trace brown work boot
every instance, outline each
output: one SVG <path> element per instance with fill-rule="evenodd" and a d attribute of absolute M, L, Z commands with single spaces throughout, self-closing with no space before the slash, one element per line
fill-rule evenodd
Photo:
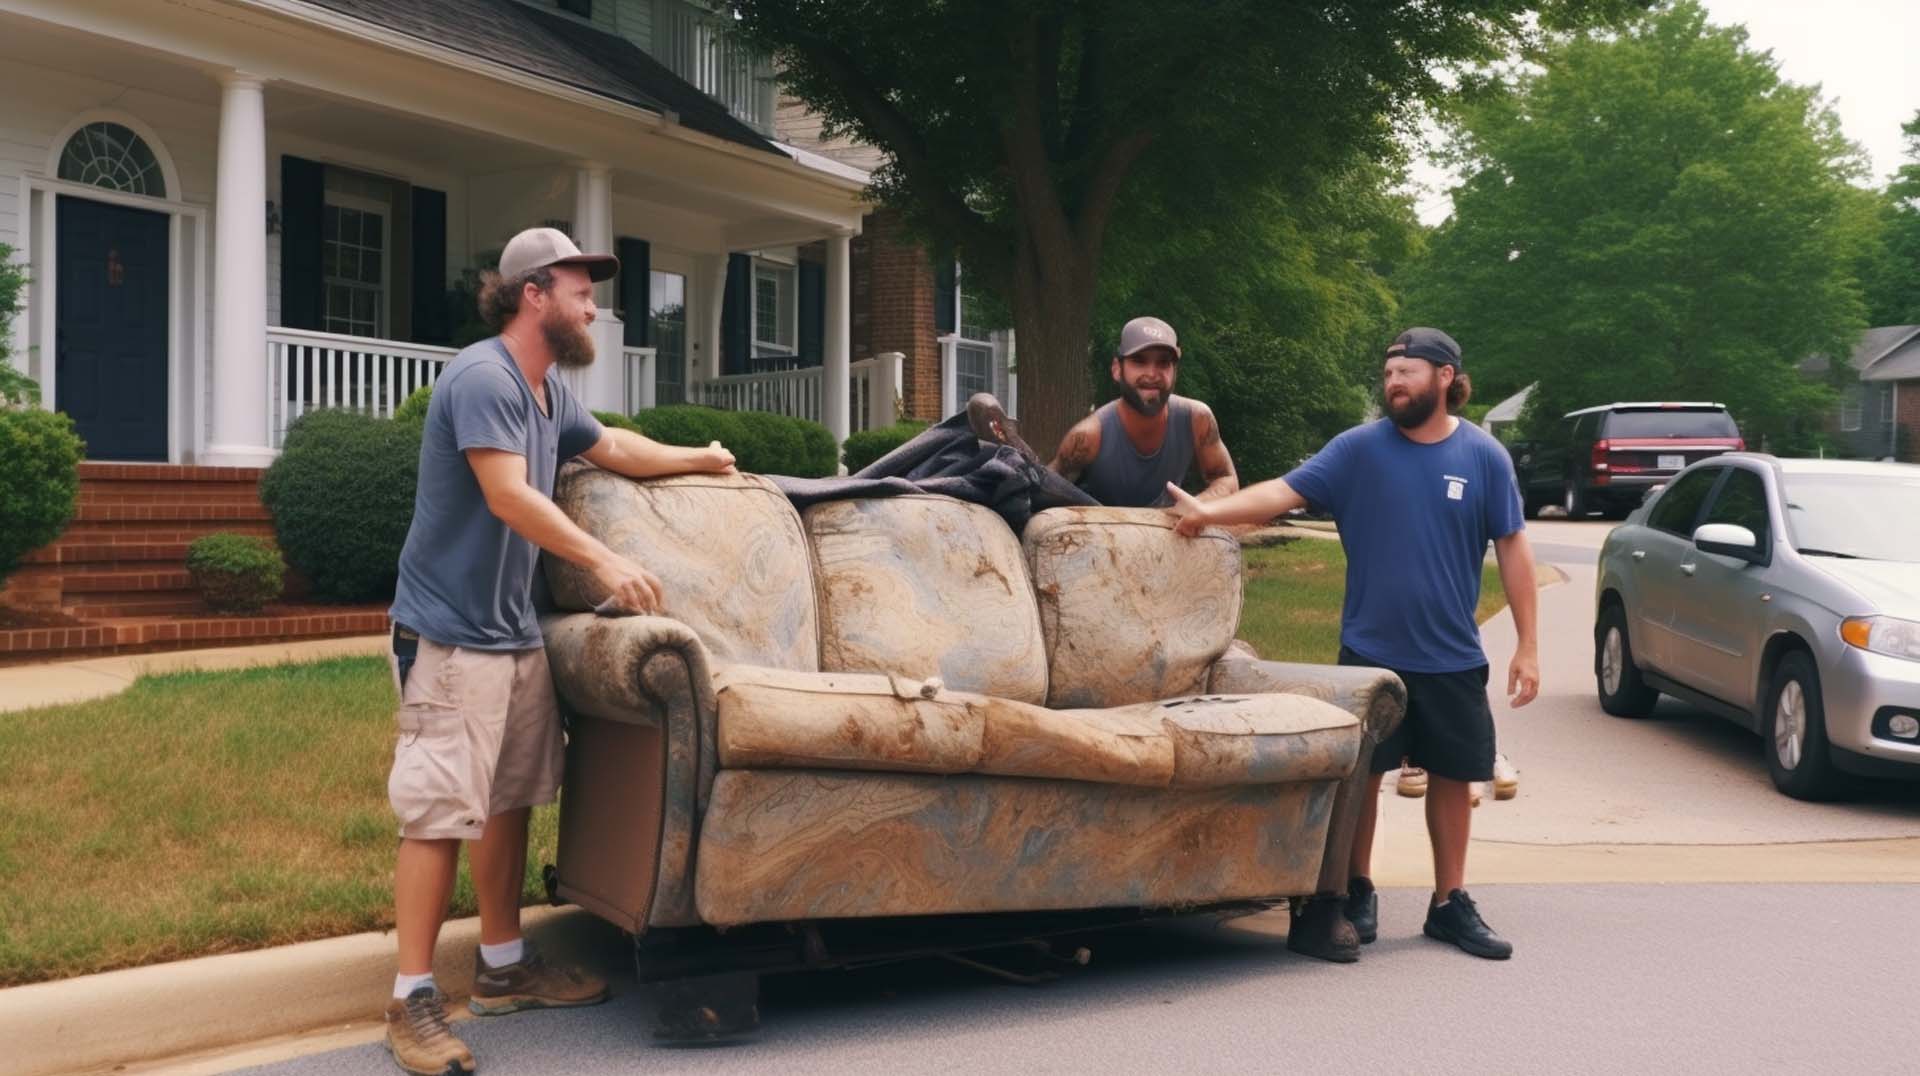
<path fill-rule="evenodd" d="M 470 1076 L 477 1071 L 475 1060 L 463 1042 L 452 1033 L 447 1021 L 446 998 L 430 985 L 423 985 L 404 998 L 391 1000 L 385 1011 L 387 1047 L 402 1070 L 422 1076 Z"/>
<path fill-rule="evenodd" d="M 605 981 L 579 970 L 558 968 L 547 963 L 538 951 L 528 944 L 520 961 L 500 968 L 489 967 L 476 951 L 476 973 L 469 1008 L 476 1015 L 502 1015 L 526 1009 L 593 1005 L 604 1001 L 608 995 Z"/>

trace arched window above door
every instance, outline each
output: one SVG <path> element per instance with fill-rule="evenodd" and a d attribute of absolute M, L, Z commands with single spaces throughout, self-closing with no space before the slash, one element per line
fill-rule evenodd
<path fill-rule="evenodd" d="M 145 140 L 125 126 L 107 120 L 84 125 L 69 138 L 62 152 L 58 167 L 58 178 L 127 193 L 163 198 L 167 196 L 165 177 L 160 162 Z"/>

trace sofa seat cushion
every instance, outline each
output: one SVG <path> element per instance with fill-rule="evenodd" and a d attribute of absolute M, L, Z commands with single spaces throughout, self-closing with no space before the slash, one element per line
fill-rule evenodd
<path fill-rule="evenodd" d="M 803 516 L 814 556 L 821 614 L 821 670 L 942 679 L 949 688 L 1038 704 L 1047 700 L 1047 667 L 1038 616 L 1019 541 L 1001 518 L 988 507 L 934 494 L 832 501 L 809 507 Z"/>
<path fill-rule="evenodd" d="M 772 481 L 757 475 L 687 475 L 635 481 L 576 461 L 561 468 L 554 501 L 583 530 L 656 575 L 662 582 L 664 607 L 657 615 L 687 624 L 714 658 L 809 671 L 818 668 L 818 618 L 811 560 L 798 513 Z M 542 560 L 555 607 L 566 612 L 590 611 L 609 594 L 587 571 L 548 554 Z"/>
<path fill-rule="evenodd" d="M 1158 509 L 1055 508 L 1035 515 L 1022 538 L 1036 592 L 1049 669 L 1047 705 L 1057 707 L 1109 707 L 1163 699 L 1204 691 L 1209 667 L 1232 644 L 1241 609 L 1241 560 L 1237 541 L 1225 531 L 1211 528 L 1190 539 L 1175 534 L 1168 516 Z"/>
<path fill-rule="evenodd" d="M 1263 695 L 1195 697 L 1106 709 L 1057 710 L 971 693 L 946 691 L 941 684 L 870 674 L 804 673 L 745 666 L 722 666 L 714 672 L 718 761 L 721 769 L 820 769 L 932 774 L 979 774 L 1157 787 L 1209 787 L 1334 779 L 1350 774 L 1359 750 L 1359 724 L 1351 713 L 1305 696 Z"/>

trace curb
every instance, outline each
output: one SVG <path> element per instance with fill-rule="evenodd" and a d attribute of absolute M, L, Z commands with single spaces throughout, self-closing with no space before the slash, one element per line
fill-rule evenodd
<path fill-rule="evenodd" d="M 396 944 L 391 931 L 383 931 L 122 970 L 0 990 L 0 1042 L 7 1043 L 4 1069 L 19 1076 L 105 1069 L 239 1045 L 338 1025 L 375 1023 L 392 987 Z M 611 928 L 581 909 L 538 906 L 521 911 L 525 933 L 559 959 L 582 963 L 597 970 L 614 963 L 605 945 Z M 434 971 L 439 986 L 457 1003 L 463 1003 L 473 975 L 480 920 L 472 918 L 446 922 L 439 936 Z"/>

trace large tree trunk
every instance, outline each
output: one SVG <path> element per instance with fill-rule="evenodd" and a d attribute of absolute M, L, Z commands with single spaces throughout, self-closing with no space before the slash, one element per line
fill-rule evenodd
<path fill-rule="evenodd" d="M 1089 411 L 1094 397 L 1088 354 L 1097 267 L 1075 242 L 1048 244 L 1030 235 L 1022 235 L 1014 261 L 1011 305 L 1015 323 L 1020 427 L 1024 440 L 1050 461 L 1068 430 Z M 1053 247 L 1036 257 L 1045 245 Z"/>

